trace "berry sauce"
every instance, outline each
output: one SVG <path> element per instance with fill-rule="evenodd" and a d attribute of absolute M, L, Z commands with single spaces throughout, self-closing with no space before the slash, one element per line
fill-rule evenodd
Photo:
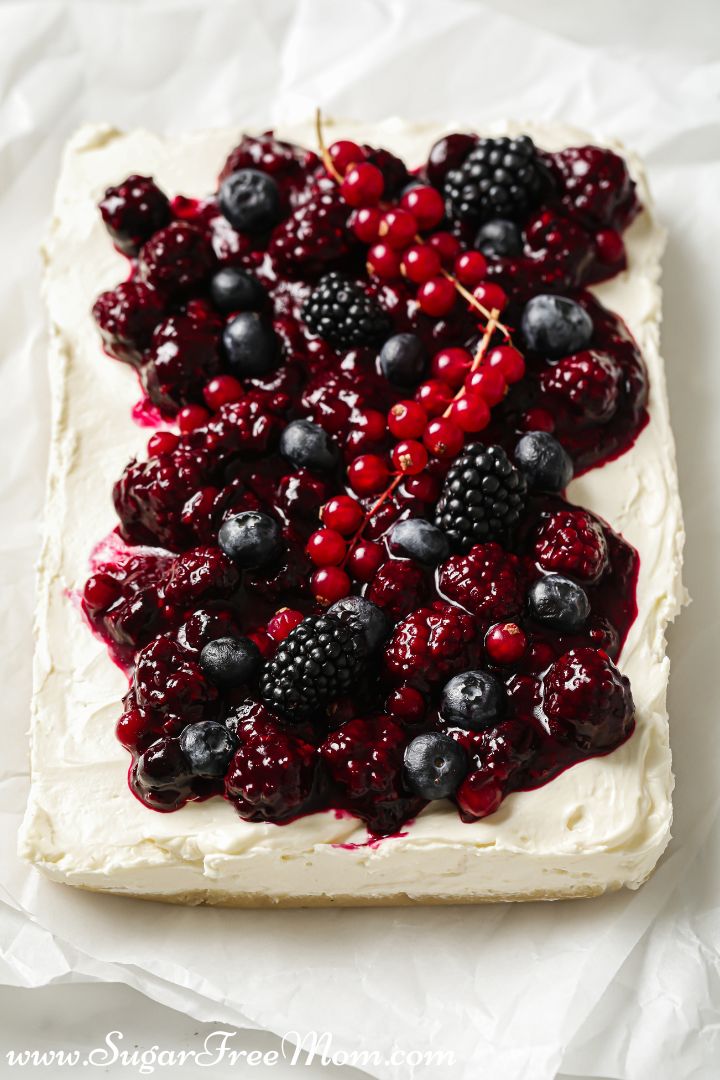
<path fill-rule="evenodd" d="M 99 206 L 112 240 L 131 262 L 130 278 L 99 297 L 93 311 L 106 353 L 136 369 L 145 396 L 132 418 L 152 430 L 146 459 L 130 461 L 112 489 L 118 528 L 95 552 L 82 603 L 85 616 L 130 680 L 116 734 L 131 756 L 129 787 L 148 808 L 172 812 L 190 801 L 224 796 L 246 820 L 282 823 L 321 809 L 357 815 L 375 837 L 394 834 L 427 803 L 405 762 L 408 745 L 421 734 L 441 731 L 463 746 L 465 766 L 452 795 L 463 821 L 485 818 L 512 791 L 539 787 L 578 761 L 610 752 L 631 735 L 634 724 L 630 685 L 614 665 L 636 613 L 637 552 L 597 516 L 564 500 L 563 483 L 539 485 L 509 463 L 523 434 L 545 433 L 576 475 L 628 451 L 647 421 L 647 373 L 637 345 L 623 323 L 585 288 L 626 268 L 622 233 L 640 209 L 626 164 L 612 151 L 587 146 L 546 154 L 527 140 L 485 140 L 458 134 L 441 140 L 414 175 L 389 151 L 343 141 L 318 154 L 265 135 L 244 138 L 221 166 L 218 192 L 202 199 L 166 198 L 150 177 L 132 176 L 109 190 Z M 437 527 L 391 534 L 399 522 L 433 522 L 452 462 L 476 446 L 494 448 L 517 496 L 493 505 L 488 535 L 465 547 Z M 562 295 L 591 330 L 563 353 L 523 331 L 525 304 L 540 294 Z M 483 723 L 455 724 L 447 689 L 456 675 L 481 670 L 499 690 L 502 704 Z M 360 595 L 385 613 L 380 643 L 338 626 L 332 604 Z M 343 679 L 299 690 L 293 679 L 300 655 L 311 674 L 319 641 L 324 662 L 341 648 Z M 221 640 L 241 641 L 248 675 L 232 680 L 210 670 L 206 645 Z M 558 580 L 582 613 L 548 614 L 542 589 Z M 267 530 L 254 558 L 232 522 Z M 497 492 L 495 476 L 480 480 L 469 471 L 461 483 Z M 266 672 L 277 673 L 276 697 Z"/>

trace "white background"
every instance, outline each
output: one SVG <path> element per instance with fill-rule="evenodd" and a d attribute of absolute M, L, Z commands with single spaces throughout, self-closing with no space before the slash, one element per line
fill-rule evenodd
<path fill-rule="evenodd" d="M 79 122 L 93 119 L 172 130 L 228 124 L 266 127 L 274 118 L 304 115 L 318 102 L 337 117 L 485 120 L 507 115 L 573 123 L 620 137 L 645 155 L 661 215 L 671 230 L 664 275 L 666 298 L 663 338 L 688 531 L 686 582 L 695 601 L 671 634 L 671 711 L 677 787 L 675 841 L 661 872 L 626 913 L 616 903 L 603 909 L 612 928 L 602 972 L 584 972 L 566 1017 L 567 1039 L 549 1046 L 541 1080 L 556 1074 L 644 1080 L 709 1080 L 720 1074 L 720 939 L 718 851 L 719 748 L 717 689 L 720 422 L 718 318 L 720 215 L 720 7 L 715 0 L 564 0 L 458 3 L 447 0 L 214 0 L 201 20 L 193 3 L 0 3 L 0 343 L 0 405 L 3 586 L 0 633 L 6 665 L 4 722 L 21 731 L 27 723 L 32 565 L 37 545 L 47 419 L 42 308 L 37 293 L 37 247 L 47 212 L 62 142 Z M 130 973 L 59 962 L 49 946 L 41 964 L 30 926 L 4 881 L 0 944 L 0 1055 L 8 1047 L 93 1047 L 111 1027 L 124 1030 L 127 1045 L 198 1046 L 209 1026 L 157 1004 L 126 985 L 79 982 L 93 976 L 143 984 Z M 1 761 L 0 812 L 15 822 L 24 787 L 24 760 Z M 248 1030 L 235 1043 L 248 1049 L 278 1045 L 270 1034 Z M 443 922 L 437 918 L 431 943 L 419 932 L 412 940 L 417 952 L 442 946 Z M 382 924 L 407 946 L 411 923 L 394 914 Z M 291 1076 L 296 1069 L 232 1069 L 232 1076 Z M 467 1003 L 468 984 L 481 1002 L 484 987 L 457 978 L 458 1010 Z M 497 1080 L 503 1074 L 460 1068 L 445 1075 Z M 308 1068 L 301 1075 L 352 1077 L 350 1069 Z M 557 904 L 557 922 L 576 923 L 575 908 Z M 12 824 L 1 837 L 8 867 L 12 859 Z M 522 982 L 528 971 L 515 955 L 513 974 Z M 419 1017 L 393 1017 L 387 1022 L 412 1027 Z M 328 919 L 328 934 L 350 924 Z"/>

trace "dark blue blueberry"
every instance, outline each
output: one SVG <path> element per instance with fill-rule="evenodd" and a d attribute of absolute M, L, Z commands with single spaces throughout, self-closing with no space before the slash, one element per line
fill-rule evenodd
<path fill-rule="evenodd" d="M 240 313 L 228 321 L 223 332 L 223 343 L 229 366 L 233 374 L 240 378 L 264 376 L 274 370 L 278 364 L 280 351 L 277 337 L 270 323 L 258 313 L 249 311 Z"/>
<path fill-rule="evenodd" d="M 379 361 L 382 373 L 392 384 L 401 387 L 411 387 L 417 385 L 422 379 L 427 368 L 428 360 L 427 352 L 422 341 L 417 335 L 410 333 L 399 333 L 387 339 L 381 349 Z"/>
<path fill-rule="evenodd" d="M 504 219 L 495 219 L 485 223 L 477 233 L 474 244 L 475 248 L 488 257 L 511 257 L 520 255 L 524 247 L 520 230 L 514 222 Z"/>
<path fill-rule="evenodd" d="M 580 630 L 586 621 L 590 612 L 590 603 L 586 593 L 577 583 L 559 574 L 549 574 L 537 580 L 531 587 L 528 593 L 528 602 L 531 615 L 539 622 L 560 631 L 571 633 Z"/>
<path fill-rule="evenodd" d="M 238 514 L 224 522 L 218 533 L 218 543 L 223 552 L 242 569 L 254 569 L 270 563 L 279 555 L 282 545 L 280 529 L 276 521 L 268 515 L 257 511 L 246 511 Z"/>
<path fill-rule="evenodd" d="M 334 442 L 322 427 L 306 419 L 292 421 L 285 429 L 280 439 L 280 453 L 295 466 L 307 468 L 314 471 L 327 471 L 333 469 L 338 461 L 338 449 Z"/>
<path fill-rule="evenodd" d="M 280 195 L 278 185 L 271 176 L 258 170 L 248 168 L 239 170 L 227 176 L 220 185 L 219 196 L 219 203 L 222 213 L 236 229 L 249 232 L 263 231 L 272 228 L 280 218 Z"/>
<path fill-rule="evenodd" d="M 468 761 L 466 752 L 460 744 L 449 736 L 441 732 L 430 731 L 419 735 L 407 745 L 404 755 L 405 779 L 411 790 L 424 799 L 431 800 L 446 798 L 455 793 L 468 772 Z"/>
<path fill-rule="evenodd" d="M 387 637 L 391 629 L 391 625 L 388 618 L 382 609 L 367 599 L 357 596 L 349 596 L 336 602 L 329 607 L 328 613 L 362 631 L 370 651 L 374 651 Z"/>
<path fill-rule="evenodd" d="M 584 349 L 589 345 L 593 332 L 593 324 L 589 314 L 580 304 L 570 298 L 546 294 L 535 296 L 525 305 L 521 320 L 521 330 L 527 347 L 531 350 L 552 358 L 563 357 Z"/>
<path fill-rule="evenodd" d="M 503 684 L 491 674 L 482 670 L 470 670 L 454 677 L 443 687 L 440 709 L 441 719 L 445 724 L 475 730 L 481 730 L 495 724 L 502 715 L 505 705 L 505 690 Z"/>
<path fill-rule="evenodd" d="M 235 750 L 235 742 L 225 725 L 214 721 L 202 721 L 190 725 L 184 729 L 179 738 L 180 745 L 194 775 L 212 778 L 224 776 Z"/>
<path fill-rule="evenodd" d="M 449 540 L 444 531 L 424 519 L 412 518 L 396 523 L 390 532 L 389 541 L 390 552 L 394 555 L 412 558 L 426 565 L 436 565 L 446 559 L 450 553 Z"/>
<path fill-rule="evenodd" d="M 251 273 L 236 267 L 224 267 L 215 274 L 211 280 L 210 287 L 211 297 L 216 308 L 223 314 L 246 311 L 256 311 L 262 307 L 266 298 L 266 293 L 262 285 Z"/>
<path fill-rule="evenodd" d="M 522 436 L 515 449 L 515 460 L 525 476 L 531 489 L 536 491 L 557 492 L 562 491 L 569 483 L 573 475 L 573 462 L 561 444 L 549 433 L 541 431 L 532 431 Z"/>
<path fill-rule="evenodd" d="M 250 681 L 259 671 L 262 661 L 260 652 L 256 644 L 248 638 L 223 637 L 210 641 L 203 648 L 200 655 L 200 666 L 207 677 L 216 685 L 226 688 L 238 687 Z"/>

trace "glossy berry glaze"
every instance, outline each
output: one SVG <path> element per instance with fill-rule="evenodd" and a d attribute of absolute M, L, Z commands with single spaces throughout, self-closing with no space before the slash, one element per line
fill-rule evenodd
<path fill-rule="evenodd" d="M 281 823 L 322 808 L 356 813 L 377 836 L 394 832 L 424 806 L 402 767 L 405 748 L 420 732 L 445 730 L 467 750 L 467 774 L 454 795 L 464 821 L 485 817 L 511 791 L 541 786 L 571 764 L 618 747 L 634 729 L 629 686 L 613 666 L 636 612 L 637 553 L 604 523 L 555 494 L 530 494 L 512 532 L 429 565 L 391 549 L 389 530 L 400 519 L 433 519 L 446 473 L 466 442 L 502 446 L 511 454 L 524 431 L 552 432 L 572 457 L 576 474 L 628 450 L 646 422 L 647 378 L 640 352 L 621 321 L 582 289 L 625 268 L 622 231 L 639 209 L 626 164 L 611 151 L 588 147 L 540 155 L 541 201 L 518 219 L 523 250 L 511 256 L 473 255 L 474 224 L 442 216 L 446 172 L 465 158 L 476 137 L 451 136 L 437 144 L 415 180 L 389 152 L 337 142 L 325 158 L 266 136 L 243 139 L 222 169 L 220 180 L 246 168 L 264 172 L 275 180 L 275 223 L 260 230 L 236 230 L 213 197 L 167 201 L 148 178 L 133 177 L 106 195 L 100 210 L 116 243 L 131 260 L 130 279 L 99 298 L 93 311 L 107 352 L 137 369 L 146 399 L 141 418 L 162 417 L 144 460 L 130 462 L 112 490 L 119 521 L 116 537 L 96 555 L 82 601 L 90 623 L 131 678 L 117 737 L 131 753 L 130 787 L 147 806 L 167 812 L 192 800 L 224 795 L 248 819 Z M 260 696 L 261 673 L 231 690 L 212 682 L 199 662 L 204 645 L 219 638 L 249 636 L 267 665 L 299 622 L 349 593 L 365 595 L 389 618 L 386 639 L 367 661 L 351 695 L 334 698 L 310 715 L 278 715 Z M 302 308 L 323 274 L 346 273 L 378 302 L 385 339 L 400 332 L 418 335 L 427 355 L 425 371 L 398 389 L 377 357 L 382 343 L 337 346 L 310 331 Z M 223 328 L 238 312 L 224 310 L 211 279 L 223 267 L 250 270 L 262 287 L 255 318 L 274 331 L 272 370 L 249 376 L 231 364 Z M 526 300 L 548 291 L 572 296 L 592 315 L 592 341 L 574 355 L 550 358 L 525 346 L 518 330 Z M 455 726 L 440 715 L 443 687 L 453 675 L 476 668 L 493 674 L 505 688 L 502 711 L 480 731 Z M 218 545 L 219 526 L 244 510 L 268 514 L 281 529 L 280 553 L 267 566 L 242 570 Z M 558 573 L 583 586 L 591 612 L 580 629 L 568 634 L 533 618 L 527 597 L 534 581 Z M 308 418 L 327 432 L 335 456 L 332 468 L 319 471 L 291 464 L 278 450 L 283 430 L 296 418 Z M 208 720 L 223 723 L 233 747 L 220 775 L 197 774 L 179 738 L 189 725 Z M 488 307 L 502 308 L 500 329 L 491 322 L 480 361 L 470 368 L 488 326 Z M 473 290 L 485 311 L 467 302 Z"/>

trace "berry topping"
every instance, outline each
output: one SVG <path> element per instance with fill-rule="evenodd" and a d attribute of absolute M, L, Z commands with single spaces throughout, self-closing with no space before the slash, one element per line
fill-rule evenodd
<path fill-rule="evenodd" d="M 280 451 L 284 457 L 296 467 L 304 467 L 314 471 L 323 472 L 331 470 L 336 466 L 339 459 L 337 446 L 322 427 L 306 419 L 292 421 L 284 430 L 280 440 Z"/>
<path fill-rule="evenodd" d="M 592 228 L 614 225 L 625 225 L 636 209 L 634 190 L 635 186 L 623 159 L 609 149 L 588 146 L 567 148 L 553 156 L 553 164 L 563 191 L 561 200 L 568 211 Z"/>
<path fill-rule="evenodd" d="M 482 769 L 469 774 L 461 785 L 457 792 L 457 803 L 464 821 L 480 820 L 494 813 L 499 807 L 504 795 L 503 787 L 494 777 Z"/>
<path fill-rule="evenodd" d="M 254 311 L 244 311 L 234 317 L 227 323 L 223 332 L 223 345 L 231 371 L 239 378 L 263 376 L 274 370 L 279 360 L 279 341 L 270 323 L 261 315 Z"/>
<path fill-rule="evenodd" d="M 200 721 L 185 728 L 179 738 L 179 744 L 193 774 L 197 776 L 212 778 L 224 776 L 234 752 L 235 741 L 225 725 L 212 721 Z"/>
<path fill-rule="evenodd" d="M 251 681 L 259 671 L 261 663 L 261 655 L 256 644 L 248 638 L 223 637 L 208 642 L 203 648 L 200 655 L 200 665 L 208 679 L 216 685 L 225 688 L 241 686 Z"/>
<path fill-rule="evenodd" d="M 424 600 L 429 594 L 428 584 L 425 572 L 418 566 L 408 560 L 399 560 L 391 559 L 377 568 L 366 593 L 367 598 L 380 607 L 395 621 L 412 611 L 418 601 Z"/>
<path fill-rule="evenodd" d="M 241 817 L 253 821 L 281 821 L 298 813 L 310 797 L 314 786 L 317 758 L 315 748 L 285 729 L 267 715 L 260 707 L 256 706 L 246 711 L 249 717 L 234 725 L 239 746 L 226 775 L 226 794 L 236 807 Z"/>
<path fill-rule="evenodd" d="M 519 520 L 525 501 L 525 481 L 523 475 L 513 466 L 502 448 L 475 443 L 467 446 L 461 456 L 456 459 L 448 472 L 442 494 L 436 509 L 436 523 L 447 535 L 454 550 L 467 553 L 473 544 L 507 536 Z"/>
<path fill-rule="evenodd" d="M 107 351 L 118 359 L 135 364 L 139 361 L 141 352 L 149 345 L 154 329 L 162 319 L 163 309 L 159 295 L 147 285 L 139 281 L 127 281 L 100 295 L 93 306 L 93 316 L 97 324 Z"/>
<path fill-rule="evenodd" d="M 522 629 L 515 623 L 499 623 L 489 629 L 485 639 L 485 647 L 489 656 L 496 664 L 515 664 L 523 658 L 527 645 L 527 638 Z"/>
<path fill-rule="evenodd" d="M 430 731 L 418 736 L 409 743 L 405 750 L 404 757 L 405 777 L 408 787 L 423 799 L 432 800 L 446 798 L 454 794 L 467 773 L 468 764 L 467 755 L 464 749 L 458 742 L 441 732 Z"/>
<path fill-rule="evenodd" d="M 198 664 L 189 656 L 168 635 L 161 635 L 143 648 L 138 655 L 133 681 L 133 685 L 138 704 L 151 709 L 176 714 L 181 713 L 187 721 L 198 719 L 207 703 L 216 700 L 217 690 L 207 682 Z"/>
<path fill-rule="evenodd" d="M 146 240 L 170 221 L 171 213 L 168 199 L 151 178 L 132 174 L 122 184 L 107 189 L 99 207 L 104 222 L 117 247 L 127 255 L 134 255 Z"/>
<path fill-rule="evenodd" d="M 142 279 L 155 288 L 168 290 L 174 292 L 187 290 L 205 281 L 211 273 L 213 262 L 213 254 L 207 237 L 203 231 L 194 225 L 186 222 L 174 222 L 157 232 L 144 244 L 139 253 L 138 265 Z"/>
<path fill-rule="evenodd" d="M 514 257 L 521 254 L 523 246 L 521 233 L 515 222 L 499 218 L 487 221 L 479 230 L 474 242 L 476 248 L 484 255 L 490 258 Z"/>
<path fill-rule="evenodd" d="M 320 616 L 309 616 L 292 631 L 279 647 L 274 657 L 267 665 L 261 680 L 261 692 L 266 703 L 292 720 L 311 714 L 317 715 L 330 701 L 351 690 L 365 662 L 368 651 L 364 631 L 332 614 Z"/>
<path fill-rule="evenodd" d="M 251 232 L 260 232 L 272 228 L 280 217 L 280 194 L 278 186 L 274 179 L 268 174 L 255 169 L 245 168 L 227 175 L 220 185 L 219 194 L 219 203 L 222 213 L 237 230 Z"/>
<path fill-rule="evenodd" d="M 505 690 L 501 682 L 488 672 L 481 670 L 469 670 L 453 677 L 443 688 L 440 707 L 440 716 L 444 724 L 474 730 L 480 730 L 493 726 L 502 715 L 506 704 Z"/>
<path fill-rule="evenodd" d="M 601 524 L 592 516 L 583 510 L 561 510 L 548 515 L 538 529 L 535 545 L 535 555 L 543 570 L 570 576 L 582 584 L 595 584 L 608 567 L 609 556 L 607 543 Z"/>
<path fill-rule="evenodd" d="M 421 340 L 415 333 L 400 333 L 392 336 L 386 340 L 380 352 L 379 362 L 382 373 L 393 385 L 401 387 L 412 387 L 418 384 L 425 374 L 428 363 L 427 352 Z"/>
<path fill-rule="evenodd" d="M 173 560 L 169 577 L 165 586 L 165 597 L 172 603 L 186 605 L 198 601 L 228 596 L 234 591 L 239 582 L 238 570 L 224 553 L 212 545 L 193 549 L 180 555 Z"/>
<path fill-rule="evenodd" d="M 557 630 L 572 633 L 580 630 L 585 623 L 590 613 L 590 603 L 586 593 L 577 583 L 558 574 L 548 574 L 534 582 L 528 593 L 528 604 L 530 613 L 539 623 L 552 627 Z"/>
<path fill-rule="evenodd" d="M 519 613 L 523 608 L 525 596 L 525 567 L 517 556 L 507 552 L 497 543 L 474 545 L 466 556 L 452 556 L 439 570 L 439 587 L 442 593 L 486 624 L 504 620 Z"/>
<path fill-rule="evenodd" d="M 169 737 L 162 737 L 151 744 L 138 758 L 134 771 L 134 786 L 140 797 L 150 805 L 156 805 L 160 808 L 172 809 L 184 801 L 184 789 L 190 777 L 191 767 L 180 747 L 177 739 Z"/>
<path fill-rule="evenodd" d="M 613 416 L 618 406 L 621 372 L 616 362 L 610 356 L 594 351 L 588 351 L 565 357 L 541 374 L 541 387 L 545 392 L 568 403 L 581 417 L 584 422 L 605 423 Z"/>
<path fill-rule="evenodd" d="M 383 610 L 365 598 L 358 596 L 349 596 L 333 604 L 328 610 L 328 614 L 347 624 L 353 628 L 362 632 L 369 652 L 375 651 L 387 637 L 390 629 L 390 622 Z"/>
<path fill-rule="evenodd" d="M 237 267 L 224 267 L 214 274 L 210 283 L 210 291 L 212 300 L 216 308 L 224 314 L 246 311 L 257 311 L 263 306 L 266 300 L 266 294 L 264 289 L 257 279 L 249 272 Z"/>
<path fill-rule="evenodd" d="M 245 511 L 230 518 L 222 524 L 218 534 L 218 543 L 223 552 L 241 569 L 253 569 L 265 566 L 273 561 L 279 556 L 282 546 L 280 531 L 277 522 L 267 514 L 253 511 Z"/>
<path fill-rule="evenodd" d="M 291 274 L 302 273 L 321 273 L 330 265 L 342 259 L 349 252 L 351 238 L 346 228 L 347 208 L 335 194 L 323 193 L 298 208 L 283 222 L 277 226 L 273 232 L 268 251 L 280 270 Z"/>
<path fill-rule="evenodd" d="M 528 136 L 514 138 L 480 138 L 460 166 L 450 170 L 444 178 L 444 191 L 450 216 L 458 220 L 479 224 L 495 218 L 507 218 L 521 221 L 538 202 L 543 189 L 543 176 L 534 145 Z"/>
<path fill-rule="evenodd" d="M 339 273 L 334 272 L 324 276 L 303 306 L 303 319 L 311 332 L 338 346 L 372 345 L 378 344 L 387 336 L 390 326 L 389 318 L 363 286 Z"/>
<path fill-rule="evenodd" d="M 528 302 L 523 311 L 521 321 L 521 331 L 527 347 L 531 350 L 552 358 L 562 357 L 586 348 L 593 336 L 593 322 L 586 309 L 572 299 L 561 296 L 541 294 L 535 297 Z"/>
<path fill-rule="evenodd" d="M 473 621 L 467 614 L 441 601 L 436 601 L 432 606 L 414 611 L 397 624 L 385 652 L 386 665 L 391 676 L 404 680 L 415 679 L 423 683 L 433 683 L 466 666 L 471 660 L 476 643 L 476 633 Z"/>
<path fill-rule="evenodd" d="M 603 652 L 585 647 L 571 650 L 554 663 L 543 679 L 543 708 L 549 731 L 557 740 L 571 743 L 584 751 L 599 752 L 617 746 L 632 730 L 634 707 L 629 681 Z"/>
<path fill-rule="evenodd" d="M 415 559 L 419 562 L 428 565 L 436 565 L 446 559 L 450 551 L 448 537 L 443 531 L 424 519 L 412 518 L 399 522 L 393 526 L 389 536 L 389 548 L 393 555 Z"/>
<path fill-rule="evenodd" d="M 523 473 L 531 490 L 535 491 L 560 492 L 566 488 L 573 476 L 573 467 L 572 460 L 560 443 L 545 431 L 530 431 L 519 440 L 515 449 L 515 461 Z"/>

